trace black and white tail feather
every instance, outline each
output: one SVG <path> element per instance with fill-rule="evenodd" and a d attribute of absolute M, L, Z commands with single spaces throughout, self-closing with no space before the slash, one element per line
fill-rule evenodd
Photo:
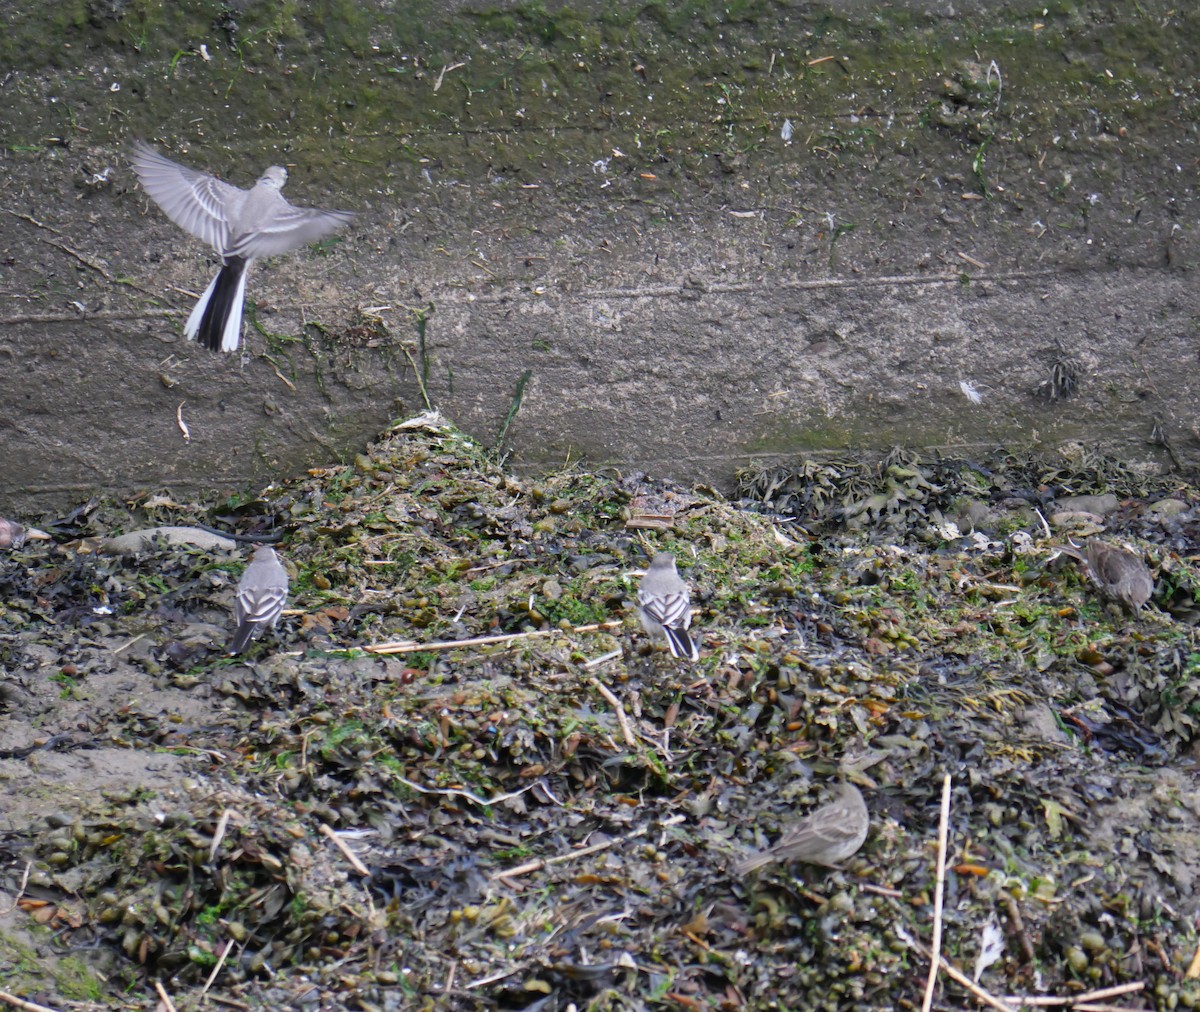
<path fill-rule="evenodd" d="M 247 270 L 251 262 L 239 257 L 229 257 L 196 304 L 188 318 L 184 332 L 186 337 L 196 341 L 213 351 L 234 352 L 240 343 Z"/>

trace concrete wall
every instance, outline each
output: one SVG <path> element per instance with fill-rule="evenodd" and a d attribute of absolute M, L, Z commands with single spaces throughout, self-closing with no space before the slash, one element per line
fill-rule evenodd
<path fill-rule="evenodd" d="M 285 19 L 276 5 L 249 5 L 234 18 L 205 3 L 68 4 L 44 14 L 0 3 L 4 180 L 0 196 L 0 511 L 72 501 L 97 489 L 234 491 L 266 476 L 348 457 L 391 419 L 422 406 L 418 372 L 433 403 L 487 446 L 496 442 L 524 374 L 530 374 L 503 446 L 527 467 L 579 456 L 727 486 L 736 467 L 810 452 L 902 444 L 966 448 L 1079 441 L 1160 466 L 1197 463 L 1196 175 L 1198 14 L 1157 4 L 1045 8 L 781 4 L 381 5 L 301 4 Z M 171 225 L 137 188 L 123 154 L 135 136 L 244 187 L 269 163 L 289 164 L 291 200 L 360 212 L 339 244 L 257 265 L 249 284 L 261 329 L 247 326 L 247 357 L 219 358 L 180 340 L 181 320 L 213 271 L 212 253 Z M 417 314 L 426 313 L 424 349 L 417 345 Z"/>

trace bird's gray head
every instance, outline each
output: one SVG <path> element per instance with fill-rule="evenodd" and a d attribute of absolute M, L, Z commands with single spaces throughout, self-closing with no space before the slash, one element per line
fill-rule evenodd
<path fill-rule="evenodd" d="M 256 547 L 253 557 L 254 561 L 275 560 L 276 554 L 273 548 L 267 545 L 260 545 Z"/>
<path fill-rule="evenodd" d="M 663 552 L 655 555 L 651 564 L 651 568 L 658 569 L 674 569 L 676 564 L 674 556 L 669 553 Z"/>
<path fill-rule="evenodd" d="M 288 174 L 285 168 L 281 166 L 270 166 L 257 181 L 258 185 L 269 186 L 278 189 L 282 189 L 288 178 Z"/>

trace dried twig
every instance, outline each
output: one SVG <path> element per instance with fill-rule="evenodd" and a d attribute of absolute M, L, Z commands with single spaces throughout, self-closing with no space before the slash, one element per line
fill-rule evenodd
<path fill-rule="evenodd" d="M 606 686 L 593 676 L 589 680 L 612 707 L 617 720 L 622 732 L 626 745 L 632 748 L 636 746 L 636 740 L 629 725 L 622 703 Z"/>
<path fill-rule="evenodd" d="M 406 345 L 401 347 L 413 369 L 422 397 L 423 402 L 427 408 L 431 408 L 431 403 L 425 385 L 424 379 L 422 373 L 418 368 L 411 352 Z"/>
<path fill-rule="evenodd" d="M 116 280 L 101 263 L 81 253 L 62 243 L 53 240 L 45 239 L 46 243 L 59 249 L 80 263 L 102 275 L 108 281 L 115 284 Z M 26 214 L 14 211 L 8 208 L 0 208 L 12 216 L 32 224 L 36 227 L 60 236 L 65 233 Z"/>
<path fill-rule="evenodd" d="M 32 861 L 27 861 L 22 877 L 20 886 L 18 892 L 10 906 L 0 911 L 0 915 L 6 915 L 12 912 L 16 908 L 24 894 L 25 889 L 27 885 L 32 866 Z"/>
<path fill-rule="evenodd" d="M 1012 930 L 1016 935 L 1020 943 L 1022 952 L 1028 964 L 1034 965 L 1036 958 L 1031 941 L 1025 929 L 1022 917 L 1015 898 L 1010 894 L 1006 894 L 1004 902 Z"/>
<path fill-rule="evenodd" d="M 366 652 L 380 654 L 395 654 L 452 649 L 456 648 L 491 644 L 565 633 L 569 634 L 602 631 L 620 627 L 623 623 L 617 620 L 574 627 L 564 630 L 556 628 L 517 633 L 488 635 L 451 641 L 437 641 L 426 643 L 417 643 L 413 641 L 396 641 L 369 645 L 363 648 Z"/>
<path fill-rule="evenodd" d="M 335 844 L 358 874 L 370 878 L 371 872 L 359 859 L 353 851 L 336 833 L 333 829 L 326 824 L 322 823 L 319 828 L 321 833 Z"/>
<path fill-rule="evenodd" d="M 479 978 L 464 985 L 464 990 L 469 990 L 502 980 L 512 976 L 519 972 L 517 969 L 508 969 L 490 975 L 485 977 Z"/>
<path fill-rule="evenodd" d="M 942 918 L 944 897 L 944 888 L 951 782 L 950 773 L 945 773 L 943 783 L 938 838 L 933 927 L 932 931 L 930 968 L 922 1005 L 922 1012 L 927 1012 L 931 1009 L 941 955 Z"/>
<path fill-rule="evenodd" d="M 444 78 L 447 73 L 465 66 L 466 62 L 459 62 L 443 66 L 439 72 L 433 85 L 433 90 L 435 93 L 441 88 Z"/>
<path fill-rule="evenodd" d="M 235 814 L 232 809 L 226 808 L 222 812 L 217 824 L 210 847 L 209 856 L 209 863 L 214 860 L 221 843 L 225 837 L 231 815 Z"/>
<path fill-rule="evenodd" d="M 83 320 L 128 320 L 151 319 L 182 315 L 182 311 L 174 309 L 152 309 L 139 311 L 99 311 L 89 312 L 85 310 L 69 313 L 21 314 L 0 318 L 0 325 L 13 325 L 29 323 L 53 323 L 76 322 Z"/>
<path fill-rule="evenodd" d="M 1094 1002 L 1143 990 L 1146 982 L 1138 981 L 1103 988 L 1082 994 L 1067 997 L 1051 996 L 1005 996 L 1003 1000 L 1021 1005 L 1040 1007 L 1069 1007 L 1073 1009 L 1085 1009 L 1089 1006 L 1095 1008 Z M 1137 1012 L 1131 1009 L 1122 1009 L 1121 1012 Z"/>
<path fill-rule="evenodd" d="M 1045 1008 L 1059 1007 L 1077 1012 L 1099 1012 L 1106 1007 L 1094 1004 L 1101 1000 L 1143 990 L 1146 982 L 1141 981 L 1112 986 L 1083 994 L 1066 997 L 1050 996 L 992 995 L 973 981 L 944 957 L 939 957 L 940 968 L 955 981 L 973 994 L 984 1004 L 1001 1012 L 1015 1012 L 1021 1006 Z M 925 945 L 902 929 L 898 932 L 901 940 L 927 958 L 931 958 L 931 952 Z M 1145 1010 L 1125 1008 L 1117 1012 L 1145 1012 Z"/>
<path fill-rule="evenodd" d="M 1017 1012 L 1016 1007 L 997 997 L 992 995 L 973 981 L 965 974 L 943 957 L 939 957 L 938 961 L 942 970 L 954 980 L 973 994 L 984 1004 L 1001 1012 Z M 900 927 L 898 934 L 901 940 L 927 958 L 932 959 L 932 952 L 923 944 Z"/>
<path fill-rule="evenodd" d="M 223 966 L 231 950 L 235 943 L 235 939 L 231 937 L 227 941 L 217 961 L 205 982 L 201 992 L 201 996 L 206 995 Z"/>
<path fill-rule="evenodd" d="M 573 860 L 608 849 L 613 846 L 626 842 L 646 834 L 651 827 L 643 825 L 618 838 L 611 838 L 598 844 L 590 845 L 579 850 L 545 859 L 537 859 L 511 869 L 495 873 L 490 876 L 490 881 L 513 878 L 557 864 Z M 675 815 L 657 824 L 662 828 L 684 821 L 684 815 Z"/>
<path fill-rule="evenodd" d="M 939 957 L 940 967 L 953 979 L 973 994 L 983 1003 L 1002 1012 L 1016 1012 L 1016 1008 L 992 995 L 977 984 L 955 967 L 943 957 Z"/>
<path fill-rule="evenodd" d="M 146 637 L 147 633 L 141 633 L 126 642 L 112 651 L 113 655 L 117 655 L 135 644 L 142 639 Z"/>
<path fill-rule="evenodd" d="M 485 807 L 489 807 L 520 796 L 538 785 L 541 781 L 535 781 L 520 789 L 490 798 L 484 798 L 468 790 L 460 788 L 428 788 L 411 781 L 401 776 L 396 776 L 397 781 L 420 793 L 441 795 L 464 798 Z"/>
<path fill-rule="evenodd" d="M 167 1012 L 176 1012 L 176 1008 L 161 982 L 155 979 L 154 986 Z"/>
<path fill-rule="evenodd" d="M 283 375 L 275 363 L 270 363 L 275 374 L 293 393 L 298 391 L 295 383 Z"/>
<path fill-rule="evenodd" d="M 609 839 L 600 843 L 588 846 L 565 855 L 559 855 L 546 859 L 537 859 L 507 870 L 495 873 L 491 876 L 489 880 L 507 879 L 523 875 L 556 864 L 572 860 L 608 849 L 619 842 L 625 842 L 647 832 L 647 827 L 640 827 L 624 837 Z"/>
<path fill-rule="evenodd" d="M 206 1000 L 214 1003 L 249 1012 L 250 1008 L 248 1004 L 229 998 L 230 997 L 216 994 L 207 994 Z"/>
<path fill-rule="evenodd" d="M 867 882 L 860 885 L 860 888 L 864 891 L 891 898 L 900 899 L 905 895 L 899 890 Z"/>
<path fill-rule="evenodd" d="M 0 1001 L 15 1008 L 29 1012 L 57 1012 L 57 1010 L 19 998 L 6 992 L 0 991 Z"/>

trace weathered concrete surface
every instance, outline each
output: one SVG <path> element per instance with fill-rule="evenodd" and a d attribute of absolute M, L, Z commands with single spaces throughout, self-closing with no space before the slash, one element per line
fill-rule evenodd
<path fill-rule="evenodd" d="M 96 489 L 236 489 L 265 474 L 345 457 L 398 414 L 421 407 L 420 373 L 431 400 L 488 446 L 498 439 L 524 373 L 530 375 L 504 444 L 529 466 L 577 455 L 726 485 L 737 466 L 807 451 L 896 444 L 959 447 L 1081 439 L 1136 459 L 1172 462 L 1157 433 L 1186 467 L 1198 461 L 1195 261 L 1198 14 L 1151 3 L 1120 15 L 1097 3 L 1064 13 L 990 7 L 951 17 L 944 4 L 814 8 L 760 2 L 683 17 L 653 5 L 506 7 L 467 3 L 425 17 L 385 4 L 349 15 L 301 5 L 302 19 L 280 23 L 267 4 L 214 24 L 208 5 L 90 5 L 40 16 L 4 2 L 0 126 L 6 141 L 0 211 L 0 510 L 71 501 Z M 273 160 L 291 164 L 293 202 L 357 208 L 361 217 L 337 245 L 257 265 L 249 286 L 264 333 L 247 327 L 247 360 L 218 358 L 179 339 L 181 318 L 212 272 L 211 259 L 137 191 L 121 151 L 137 135 L 161 142 L 169 154 L 247 186 Z M 1069 397 L 1044 396 L 1065 367 L 1079 382 Z M 417 343 L 417 312 L 427 313 L 424 350 Z"/>

